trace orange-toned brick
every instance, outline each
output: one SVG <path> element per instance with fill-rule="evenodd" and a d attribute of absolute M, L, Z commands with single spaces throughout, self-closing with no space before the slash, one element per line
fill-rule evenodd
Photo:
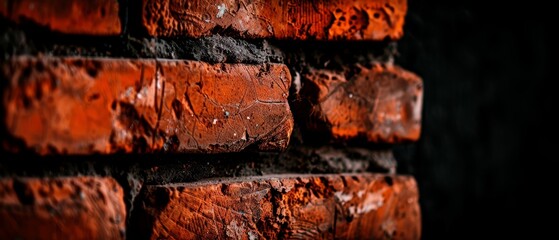
<path fill-rule="evenodd" d="M 162 151 L 171 152 L 196 152 L 211 153 L 240 151 L 250 146 L 267 151 L 286 149 L 293 126 L 293 121 L 287 100 L 291 77 L 286 66 L 279 64 L 248 65 L 244 64 L 210 64 L 194 61 L 166 60 L 137 60 L 94 58 L 42 58 L 21 57 L 2 63 L 1 76 L 7 79 L 9 85 L 4 91 L 5 122 L 8 134 L 40 154 L 51 153 L 86 154 L 97 153 Z"/>
<path fill-rule="evenodd" d="M 309 106 L 303 108 L 302 117 L 306 117 L 306 129 L 311 132 L 326 133 L 336 140 L 342 141 L 354 139 L 365 139 L 370 142 L 383 143 L 395 143 L 405 141 L 413 141 L 418 139 L 420 135 L 420 129 L 423 89 L 422 80 L 416 75 L 396 66 L 375 65 L 371 68 L 361 68 L 360 72 L 349 77 L 342 72 L 320 69 L 312 69 L 303 76 L 304 85 L 300 93 L 302 98 Z"/>
<path fill-rule="evenodd" d="M 124 239 L 125 232 L 126 210 L 123 197 L 123 191 L 114 179 L 99 177 L 79 177 L 69 178 L 24 178 L 18 179 L 8 178 L 0 179 L 0 239 Z"/>
<path fill-rule="evenodd" d="M 244 178 L 202 183 L 159 185 L 146 186 L 140 206 L 144 207 L 139 214 L 133 214 L 133 220 L 144 232 L 138 232 L 154 239 L 296 239 L 419 239 L 421 231 L 421 223 L 416 182 L 412 177 L 376 174 L 361 174 L 359 175 L 328 175 L 268 176 L 257 178 Z"/>
<path fill-rule="evenodd" d="M 407 0 L 359 0 L 351 1 L 341 0 L 321 1 L 299 0 L 257 0 L 253 1 L 231 0 L 212 0 L 208 1 L 196 0 L 143 0 L 143 25 L 149 34 L 153 36 L 186 36 L 197 37 L 209 35 L 215 32 L 222 32 L 249 38 L 307 39 L 323 39 L 382 40 L 386 38 L 397 39 L 402 36 L 404 20 L 407 9 Z"/>
<path fill-rule="evenodd" d="M 76 34 L 109 35 L 115 35 L 120 34 L 121 30 L 118 1 L 114 0 L 96 0 L 92 1 L 72 0 L 0 0 L 0 14 L 9 19 L 16 22 L 31 21 L 41 26 L 47 27 L 54 31 L 65 33 Z"/>

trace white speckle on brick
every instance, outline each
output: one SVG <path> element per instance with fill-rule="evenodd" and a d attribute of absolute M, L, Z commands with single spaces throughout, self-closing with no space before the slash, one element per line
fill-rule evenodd
<path fill-rule="evenodd" d="M 141 99 L 147 96 L 148 92 L 148 91 L 147 87 L 143 87 L 140 91 L 140 92 L 137 93 L 136 96 L 138 99 Z"/>
<path fill-rule="evenodd" d="M 258 235 L 252 231 L 250 231 L 248 232 L 249 240 L 256 240 L 258 239 Z"/>
<path fill-rule="evenodd" d="M 295 87 L 295 92 L 298 94 L 301 88 L 301 77 L 299 73 L 297 72 L 295 72 L 295 75 L 293 79 L 293 83 Z"/>
<path fill-rule="evenodd" d="M 134 90 L 133 87 L 128 87 L 125 92 L 125 97 L 127 97 L 131 96 Z"/>
<path fill-rule="evenodd" d="M 225 12 L 227 9 L 224 3 L 223 3 L 219 5 L 218 4 L 217 9 L 218 11 L 216 15 L 217 18 L 222 18 L 225 13 Z"/>
<path fill-rule="evenodd" d="M 240 239 L 242 238 L 242 234 L 245 230 L 244 229 L 244 224 L 239 225 L 236 220 L 232 220 L 227 226 L 226 229 L 226 233 L 227 237 L 235 239 Z"/>
<path fill-rule="evenodd" d="M 415 104 L 413 108 L 413 119 L 418 120 L 422 119 L 421 118 L 421 110 L 422 108 L 423 94 L 421 93 L 417 95 L 417 99 Z"/>
<path fill-rule="evenodd" d="M 352 194 L 345 194 L 341 191 L 337 191 L 339 192 L 335 192 L 334 195 L 338 201 L 341 201 L 339 202 L 343 203 L 350 201 L 353 197 Z"/>
<path fill-rule="evenodd" d="M 367 193 L 367 194 L 362 204 L 355 209 L 354 207 L 353 212 L 350 208 L 350 213 L 353 214 L 364 214 L 377 209 L 383 206 L 384 202 L 384 198 L 382 194 L 383 193 Z"/>
<path fill-rule="evenodd" d="M 357 194 L 360 199 L 363 195 L 364 195 L 365 191 L 366 190 L 362 190 L 357 193 Z"/>

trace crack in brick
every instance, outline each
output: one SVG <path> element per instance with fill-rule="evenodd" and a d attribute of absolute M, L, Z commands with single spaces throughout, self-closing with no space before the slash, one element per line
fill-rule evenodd
<path fill-rule="evenodd" d="M 151 226 L 154 231 L 150 238 L 167 237 L 171 235 L 180 238 L 187 238 L 202 235 L 213 238 L 225 238 L 231 235 L 249 236 L 249 232 L 265 238 L 331 238 L 394 237 L 406 239 L 418 239 L 420 231 L 420 219 L 416 185 L 413 179 L 408 177 L 396 176 L 390 185 L 384 180 L 386 175 L 363 174 L 359 175 L 305 175 L 296 178 L 287 176 L 265 176 L 258 178 L 243 178 L 204 183 L 146 186 L 144 193 L 145 201 L 137 204 L 143 207 L 143 211 L 156 220 Z M 160 209 L 149 205 L 151 193 L 159 189 L 169 189 L 177 193 L 166 208 Z M 180 227 L 173 227 L 160 231 L 159 225 L 168 220 L 179 223 Z M 335 192 L 343 192 L 353 197 L 342 201 L 335 197 Z M 136 223 L 140 223 L 143 219 L 135 218 Z M 377 198 L 370 198 L 377 195 L 383 197 Z M 208 232 L 208 225 L 212 231 Z M 181 216 L 176 217 L 179 211 Z M 344 180 L 346 176 L 352 177 Z"/>
<path fill-rule="evenodd" d="M 358 72 L 352 75 L 352 71 L 337 71 L 311 68 L 303 77 L 304 86 L 299 93 L 302 98 L 307 100 L 292 103 L 303 121 L 303 129 L 310 132 L 321 133 L 325 138 L 316 140 L 324 141 L 330 139 L 335 141 L 360 140 L 371 142 L 393 143 L 417 140 L 420 132 L 422 88 L 418 88 L 421 84 L 421 78 L 396 66 L 376 64 L 369 68 L 358 66 Z"/>
<path fill-rule="evenodd" d="M 265 64 L 265 74 L 260 77 L 263 84 L 256 83 L 256 75 L 262 72 L 260 65 L 228 64 L 212 65 L 193 61 L 92 59 L 84 60 L 85 65 L 99 64 L 94 82 L 90 82 L 91 76 L 82 67 L 82 63 L 74 58 L 35 58 L 21 57 L 5 63 L 3 72 L 5 76 L 17 76 L 26 69 L 34 69 L 22 78 L 14 78 L 11 86 L 4 90 L 12 93 L 5 104 L 10 134 L 25 141 L 28 146 L 41 153 L 52 151 L 62 153 L 88 153 L 176 151 L 185 152 L 223 152 L 240 151 L 256 143 L 259 150 L 280 150 L 286 148 L 293 125 L 290 109 L 282 87 L 270 87 L 271 83 L 281 81 L 290 84 L 289 76 L 279 79 L 286 70 L 285 66 L 277 64 Z M 60 87 L 54 86 L 39 97 L 24 89 L 41 86 L 46 79 L 59 79 Z M 97 96 L 91 103 L 85 103 L 80 100 L 93 94 Z M 25 129 L 22 124 L 34 124 L 41 129 Z M 72 133 L 63 129 L 66 123 L 74 127 Z M 26 102 L 28 106 L 22 112 L 17 106 Z M 56 117 L 60 117 L 68 123 L 57 122 Z M 40 63 L 43 70 L 33 67 Z M 41 131 L 46 134 L 37 136 Z"/>
<path fill-rule="evenodd" d="M 196 0 L 192 1 L 183 0 L 169 1 L 142 0 L 142 25 L 151 36 L 183 36 L 198 37 L 221 33 L 248 38 L 308 39 L 351 39 L 382 40 L 386 38 L 397 39 L 401 37 L 405 14 L 407 10 L 407 0 L 378 0 L 368 1 L 360 0 L 349 2 L 340 0 L 332 1 L 284 1 L 276 0 L 266 1 L 260 0 L 247 2 L 240 0 L 225 2 L 215 0 L 207 1 Z M 220 6 L 224 9 L 233 9 L 225 14 L 208 14 L 215 11 L 214 7 L 210 10 L 207 6 Z"/>

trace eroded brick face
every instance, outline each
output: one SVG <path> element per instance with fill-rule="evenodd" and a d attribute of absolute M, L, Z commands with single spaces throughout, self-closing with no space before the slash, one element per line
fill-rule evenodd
<path fill-rule="evenodd" d="M 5 121 L 8 133 L 28 148 L 42 154 L 51 153 L 85 154 L 98 153 L 163 151 L 168 152 L 196 152 L 211 153 L 240 151 L 248 147 L 268 151 L 286 149 L 294 122 L 286 99 L 291 80 L 288 68 L 280 64 L 247 65 L 243 64 L 211 64 L 194 61 L 164 60 L 137 60 L 94 58 L 47 58 L 18 57 L 2 63 L 2 75 L 9 83 L 4 92 Z"/>
<path fill-rule="evenodd" d="M 376 174 L 362 174 L 358 175 L 328 175 L 272 176 L 257 178 L 247 178 L 227 181 L 190 184 L 148 185 L 143 194 L 144 198 L 140 205 L 144 207 L 142 216 L 136 216 L 140 229 L 146 230 L 151 239 L 229 239 L 362 239 L 419 239 L 421 222 L 416 183 L 413 177 Z"/>
<path fill-rule="evenodd" d="M 0 0 L 0 52 L 4 57 L 0 64 L 0 125 L 2 158 L 0 162 L 0 239 L 333 239 L 420 239 L 421 223 L 417 186 L 414 177 L 394 174 L 398 168 L 390 144 L 416 140 L 420 133 L 422 82 L 419 77 L 391 64 L 396 51 L 392 42 L 402 37 L 407 0 L 74 0 Z M 298 122 L 296 140 L 289 144 L 295 123 L 290 105 L 294 107 Z M 292 71 L 296 82 L 291 89 Z"/>
<path fill-rule="evenodd" d="M 125 234 L 126 209 L 123 198 L 123 191 L 114 179 L 99 177 L 71 177 L 66 178 L 6 178 L 0 179 L 0 238 L 5 239 L 123 239 Z"/>
<path fill-rule="evenodd" d="M 213 0 L 209 1 L 193 0 L 143 0 L 143 25 L 149 34 L 153 36 L 186 36 L 195 37 L 206 36 L 216 32 L 221 32 L 249 38 L 309 39 L 321 39 L 382 40 L 386 38 L 397 39 L 402 36 L 404 19 L 407 8 L 407 0 L 358 0 L 354 1 L 336 0 L 325 1 L 295 0 L 261 0 L 251 1 L 231 0 L 221 1 Z"/>
<path fill-rule="evenodd" d="M 305 99 L 307 105 L 303 106 L 302 118 L 306 118 L 306 127 L 309 131 L 319 133 L 328 133 L 335 141 L 343 141 L 355 139 L 378 143 L 396 143 L 404 141 L 413 141 L 419 139 L 423 88 L 421 79 L 414 74 L 396 66 L 375 65 L 371 68 L 361 68 L 359 73 L 350 75 L 346 73 L 321 69 L 311 69 L 308 74 L 303 76 L 304 86 L 301 91 L 301 98 Z"/>
<path fill-rule="evenodd" d="M 96 0 L 92 1 L 72 0 L 0 0 L 0 14 L 4 17 L 18 23 L 31 22 L 40 26 L 46 27 L 51 30 L 64 33 L 77 34 L 108 35 L 116 35 L 121 33 L 121 27 L 119 13 L 119 6 L 117 0 Z"/>

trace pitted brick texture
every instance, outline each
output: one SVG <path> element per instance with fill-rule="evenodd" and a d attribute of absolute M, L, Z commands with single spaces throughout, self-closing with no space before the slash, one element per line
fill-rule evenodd
<path fill-rule="evenodd" d="M 54 153 L 73 154 L 128 152 L 196 152 L 205 153 L 238 152 L 248 147 L 268 151 L 281 150 L 287 147 L 294 122 L 286 99 L 291 80 L 288 68 L 280 64 L 247 65 L 243 64 L 210 64 L 194 61 L 164 60 L 159 61 L 94 58 L 41 58 L 19 57 L 2 64 L 2 75 L 9 83 L 5 90 L 3 104 L 6 110 L 5 120 L 8 133 L 28 148 L 42 154 Z"/>
<path fill-rule="evenodd" d="M 328 133 L 334 140 L 341 141 L 356 139 L 364 139 L 369 142 L 382 143 L 396 143 L 404 141 L 414 141 L 419 139 L 423 90 L 422 81 L 418 76 L 399 67 L 391 66 L 375 65 L 371 68 L 361 68 L 359 72 L 352 75 L 336 71 L 320 69 L 311 69 L 309 73 L 303 76 L 303 87 L 300 93 L 302 98 L 308 106 L 303 107 L 302 117 L 306 118 L 306 127 L 309 131 L 319 133 Z"/>
<path fill-rule="evenodd" d="M 250 38 L 307 39 L 321 39 L 382 40 L 386 38 L 397 39 L 401 37 L 403 32 L 404 17 L 407 10 L 407 0 L 359 0 L 355 1 L 335 0 L 326 1 L 294 0 L 260 0 L 252 1 L 230 0 L 223 1 L 179 0 L 143 0 L 143 26 L 151 36 L 186 36 L 195 37 L 206 36 L 218 32 Z"/>
<path fill-rule="evenodd" d="M 54 31 L 73 34 L 110 35 L 118 35 L 121 31 L 121 27 L 119 15 L 119 6 L 117 0 L 95 0 L 91 1 L 75 0 L 0 0 L 0 14 L 4 17 L 18 23 L 30 21 L 37 25 L 46 27 Z"/>
<path fill-rule="evenodd" d="M 168 239 L 284 239 L 419 239 L 421 222 L 416 182 L 412 177 L 376 174 L 363 174 L 359 175 L 327 175 L 271 176 L 260 178 L 248 178 L 219 182 L 146 186 L 141 204 L 143 214 L 135 216 L 141 227 L 153 239 L 163 238 Z"/>
<path fill-rule="evenodd" d="M 126 210 L 123 198 L 123 191 L 114 179 L 101 177 L 69 177 L 65 178 L 8 178 L 0 179 L 0 239 L 124 239 L 125 233 Z"/>

